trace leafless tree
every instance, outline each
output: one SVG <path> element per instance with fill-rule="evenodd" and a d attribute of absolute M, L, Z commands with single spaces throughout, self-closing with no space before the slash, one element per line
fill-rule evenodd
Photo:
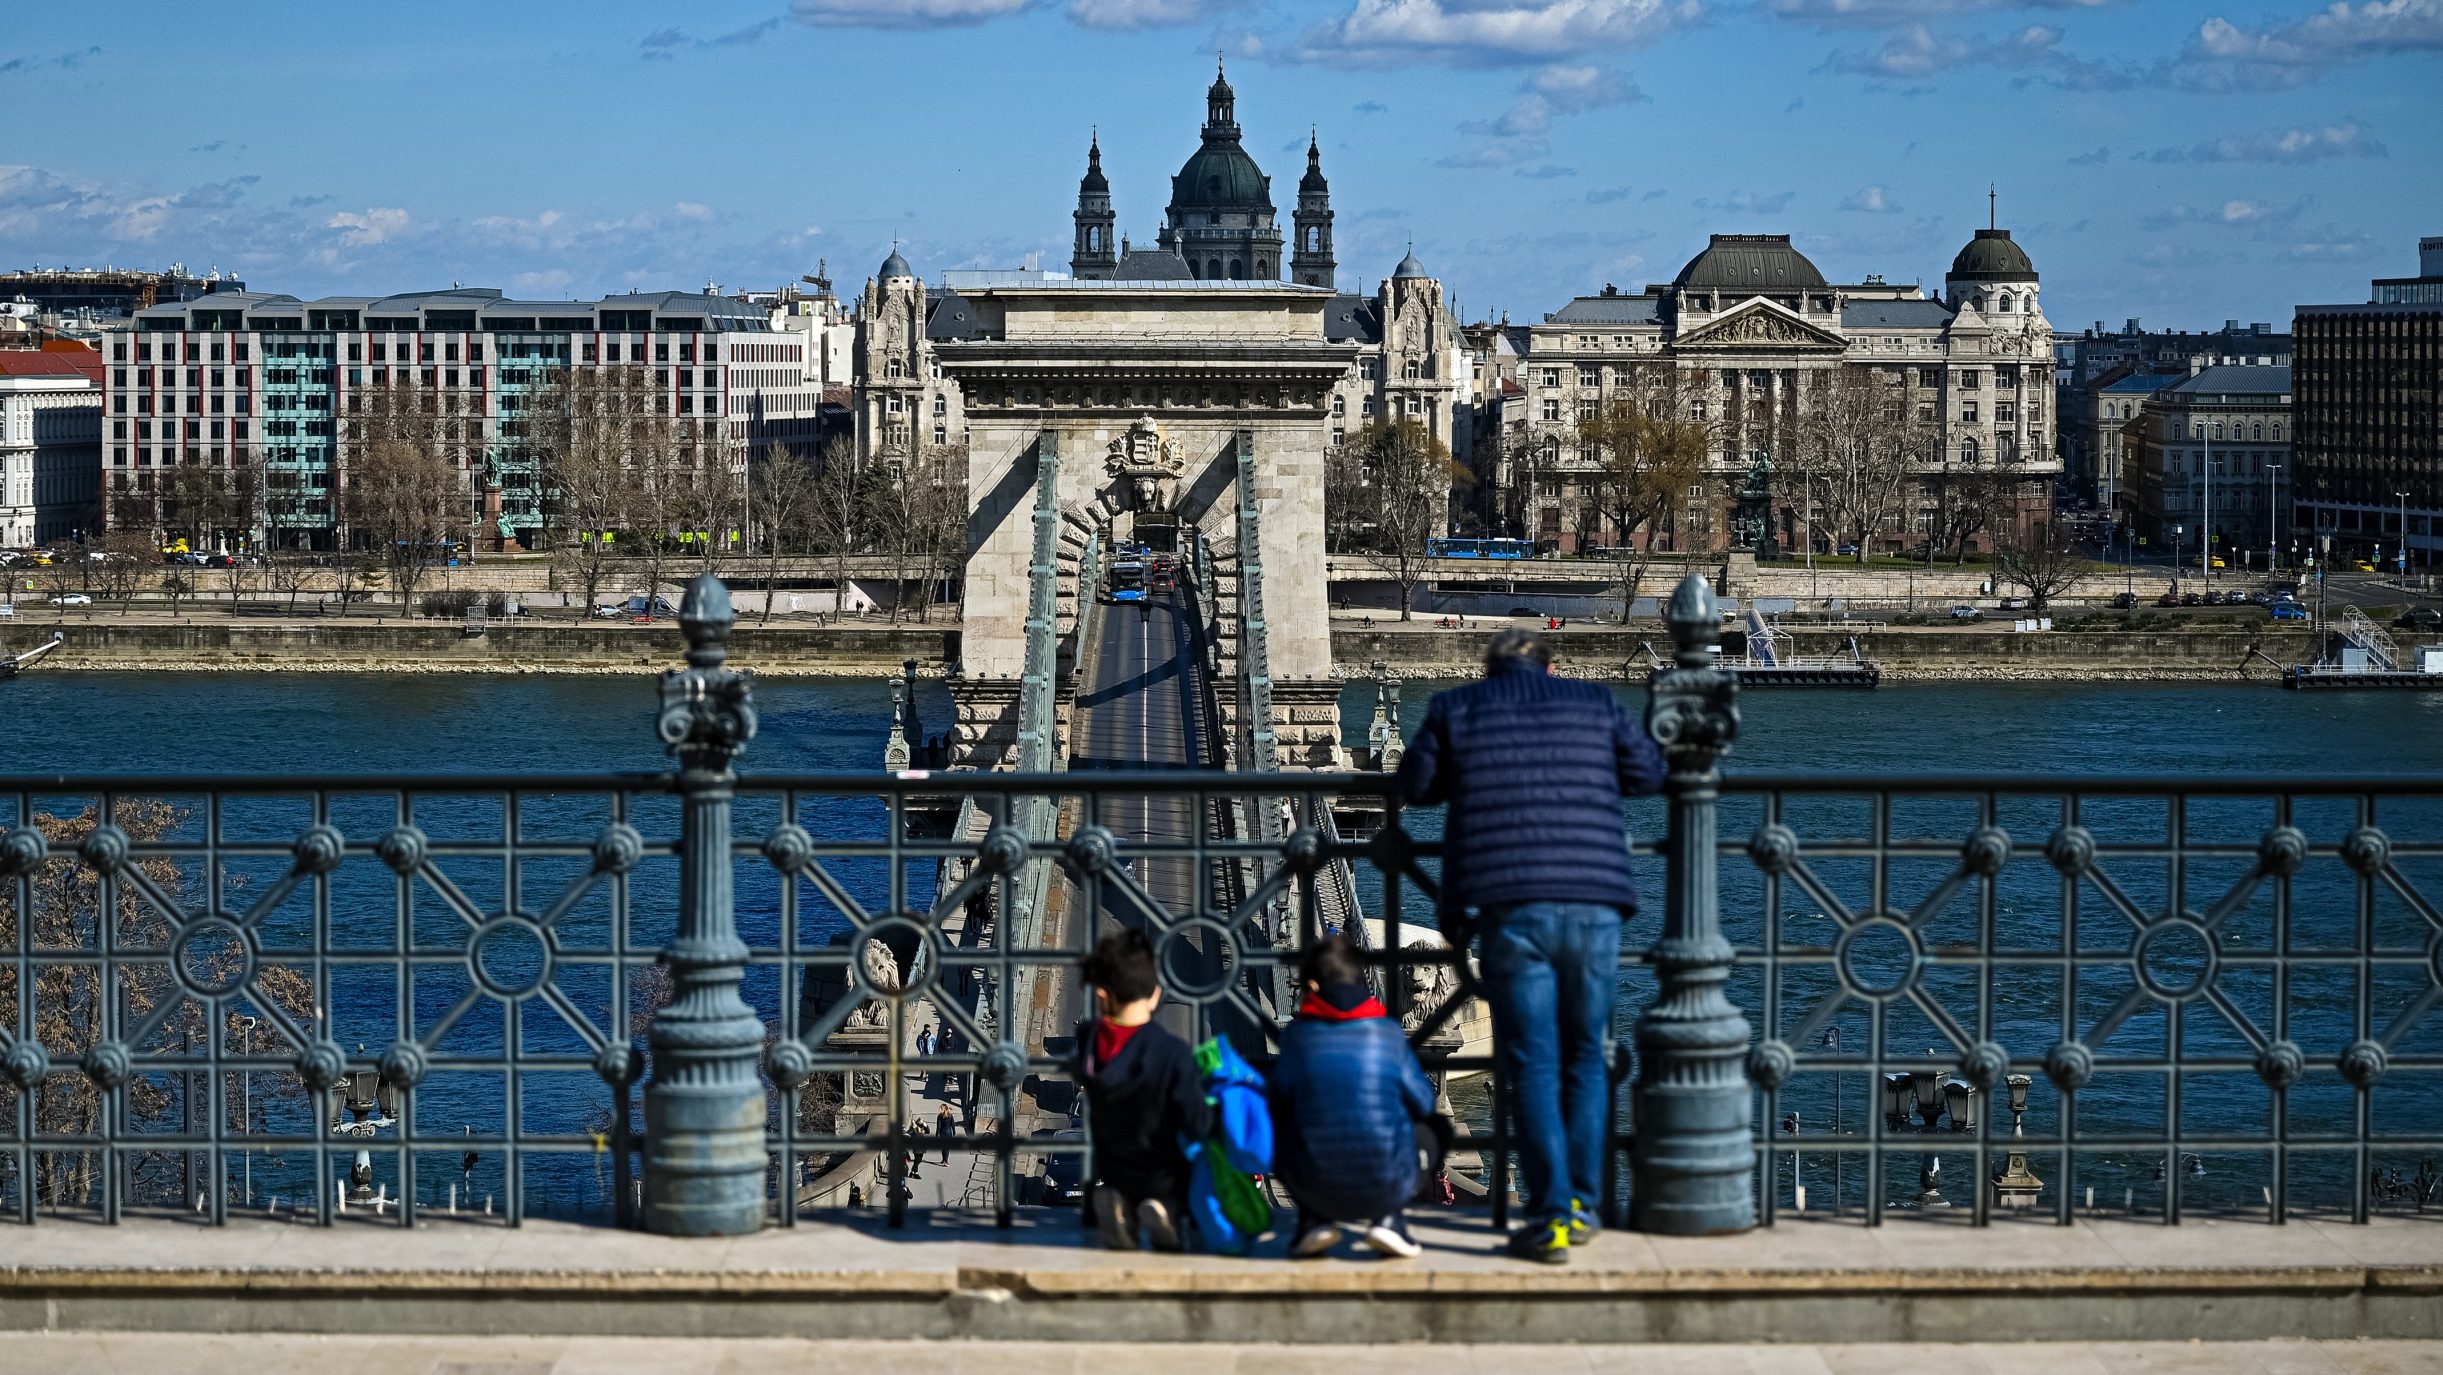
<path fill-rule="evenodd" d="M 408 608 L 429 564 L 452 533 L 463 504 L 463 477 L 448 457 L 432 394 L 403 381 L 377 385 L 361 395 L 363 405 L 350 413 L 345 424 L 345 506 L 352 531 L 379 552 L 401 609 Z"/>
<path fill-rule="evenodd" d="M 525 440 L 535 449 L 544 481 L 554 562 L 563 573 L 581 585 L 588 608 L 612 574 L 620 533 L 630 530 L 638 515 L 640 474 L 665 463 L 671 447 L 672 422 L 663 412 L 666 402 L 642 365 L 565 369 L 525 421 Z"/>
<path fill-rule="evenodd" d="M 751 503 L 763 531 L 765 565 L 763 623 L 770 620 L 780 562 L 785 552 L 805 548 L 810 532 L 810 513 L 818 491 L 814 470 L 800 457 L 775 442 L 749 471 L 748 481 Z"/>
<path fill-rule="evenodd" d="M 814 471 L 813 488 L 807 509 L 807 528 L 813 552 L 831 559 L 834 568 L 835 614 L 844 616 L 849 608 L 848 561 L 852 555 L 867 551 L 879 506 L 874 471 L 863 462 L 853 442 L 843 436 L 825 447 Z"/>
<path fill-rule="evenodd" d="M 157 565 L 159 557 L 149 537 L 139 533 L 119 532 L 105 536 L 96 543 L 96 551 L 104 556 L 96 566 L 96 576 L 105 595 L 118 601 L 124 613 L 149 568 Z"/>
<path fill-rule="evenodd" d="M 1798 451 L 1792 469 L 1819 526 L 1855 542 L 1857 562 L 1864 563 L 1876 537 L 1903 507 L 1909 479 L 1930 460 L 1935 431 L 1914 418 L 1904 403 L 1902 378 L 1874 368 L 1841 367 L 1813 376 L 1799 404 Z"/>
<path fill-rule="evenodd" d="M 963 545 L 966 513 L 966 451 L 960 446 L 924 445 L 901 459 L 884 458 L 876 486 L 877 528 L 892 558 L 895 587 L 890 619 L 896 624 L 904 613 L 908 589 L 915 590 L 917 620 L 928 621 L 934 592 L 951 560 Z"/>
<path fill-rule="evenodd" d="M 2025 588 L 2034 607 L 2040 610 L 2073 587 L 2089 569 L 2065 523 L 2048 519 L 2026 522 L 2004 522 L 1996 527 L 1995 566 L 1998 579 Z"/>
<path fill-rule="evenodd" d="M 1608 398 L 1596 415 L 1579 422 L 1579 444 L 1591 467 L 1586 485 L 1588 505 L 1611 527 L 1604 542 L 1612 547 L 1622 592 L 1622 618 L 1625 623 L 1652 558 L 1651 535 L 1667 527 L 1672 512 L 1688 504 L 1688 494 L 1702 483 L 1712 438 L 1709 425 L 1693 417 L 1682 390 L 1680 369 L 1666 362 L 1623 367 L 1620 391 Z"/>
<path fill-rule="evenodd" d="M 1401 620 L 1412 619 L 1416 587 L 1425 579 L 1430 541 L 1445 532 L 1452 495 L 1469 477 L 1440 439 L 1418 421 L 1403 417 L 1370 422 L 1356 433 L 1342 451 L 1341 462 L 1358 470 L 1353 485 L 1343 485 L 1355 507 L 1348 515 L 1352 546 L 1399 586 Z"/>

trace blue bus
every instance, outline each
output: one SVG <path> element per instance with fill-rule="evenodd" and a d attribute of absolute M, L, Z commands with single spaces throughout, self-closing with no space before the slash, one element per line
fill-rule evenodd
<path fill-rule="evenodd" d="M 1145 569 L 1143 563 L 1133 560 L 1113 563 L 1106 587 L 1106 595 L 1111 602 L 1141 602 L 1145 600 Z"/>
<path fill-rule="evenodd" d="M 1531 557 L 1534 551 L 1533 543 L 1525 540 L 1504 538 L 1437 538 L 1428 540 L 1428 554 L 1432 557 L 1497 559 L 1522 559 Z"/>

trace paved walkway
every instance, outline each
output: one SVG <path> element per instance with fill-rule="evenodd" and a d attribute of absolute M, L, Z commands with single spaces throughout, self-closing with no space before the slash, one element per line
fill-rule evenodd
<path fill-rule="evenodd" d="M 1177 1363 L 1178 1348 L 1156 1345 L 1032 1343 L 837 1342 L 651 1338 L 381 1338 L 298 1336 L 203 1337 L 113 1334 L 0 1335 L 0 1370 L 67 1375 L 499 1375 L 846 1375 L 950 1375 L 975 1370 L 1000 1375 L 1143 1375 Z M 1197 1375 L 1506 1375 L 2024 1375 L 2396 1375 L 2443 1370 L 2443 1342 L 2326 1341 L 2245 1343 L 2119 1343 L 1517 1347 L 1396 1345 L 1359 1349 L 1253 1345 L 1200 1346 L 1195 1352 Z"/>

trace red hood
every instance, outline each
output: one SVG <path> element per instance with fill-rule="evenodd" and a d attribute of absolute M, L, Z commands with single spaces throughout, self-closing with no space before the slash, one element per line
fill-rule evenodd
<path fill-rule="evenodd" d="M 1333 1022 L 1342 1022 L 1373 1018 L 1388 1017 L 1387 1011 L 1376 997 L 1368 996 L 1354 1006 L 1345 1010 L 1336 1006 L 1318 993 L 1307 992 L 1297 1010 L 1298 1015 Z"/>

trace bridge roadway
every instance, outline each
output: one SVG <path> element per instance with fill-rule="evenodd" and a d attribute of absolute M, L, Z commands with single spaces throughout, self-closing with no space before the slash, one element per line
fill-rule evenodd
<path fill-rule="evenodd" d="M 1204 679 L 1201 642 L 1183 592 L 1150 590 L 1143 604 L 1116 603 L 1103 607 L 1100 633 L 1092 655 L 1092 681 L 1076 700 L 1070 739 L 1070 771 L 1182 771 L 1221 766 L 1220 751 L 1202 727 Z M 1099 820 L 1124 842 L 1190 842 L 1201 830 L 1194 797 L 1137 795 L 1104 799 Z M 1206 909 L 1212 874 L 1200 874 L 1190 857 L 1146 857 L 1132 861 L 1132 873 L 1172 922 Z M 1166 955 L 1169 983 L 1216 988 L 1227 976 L 1227 959 L 1212 931 L 1192 928 Z M 1189 1003 L 1169 999 L 1158 1016 L 1164 1025 L 1192 1043 L 1227 1028 L 1244 1051 L 1258 1049 L 1237 1024 L 1244 1019 L 1217 1005 L 1204 1017 Z M 1161 945 L 1161 934 L 1121 883 L 1106 883 L 1098 929 L 1105 932 L 1125 925 L 1142 928 Z"/>

